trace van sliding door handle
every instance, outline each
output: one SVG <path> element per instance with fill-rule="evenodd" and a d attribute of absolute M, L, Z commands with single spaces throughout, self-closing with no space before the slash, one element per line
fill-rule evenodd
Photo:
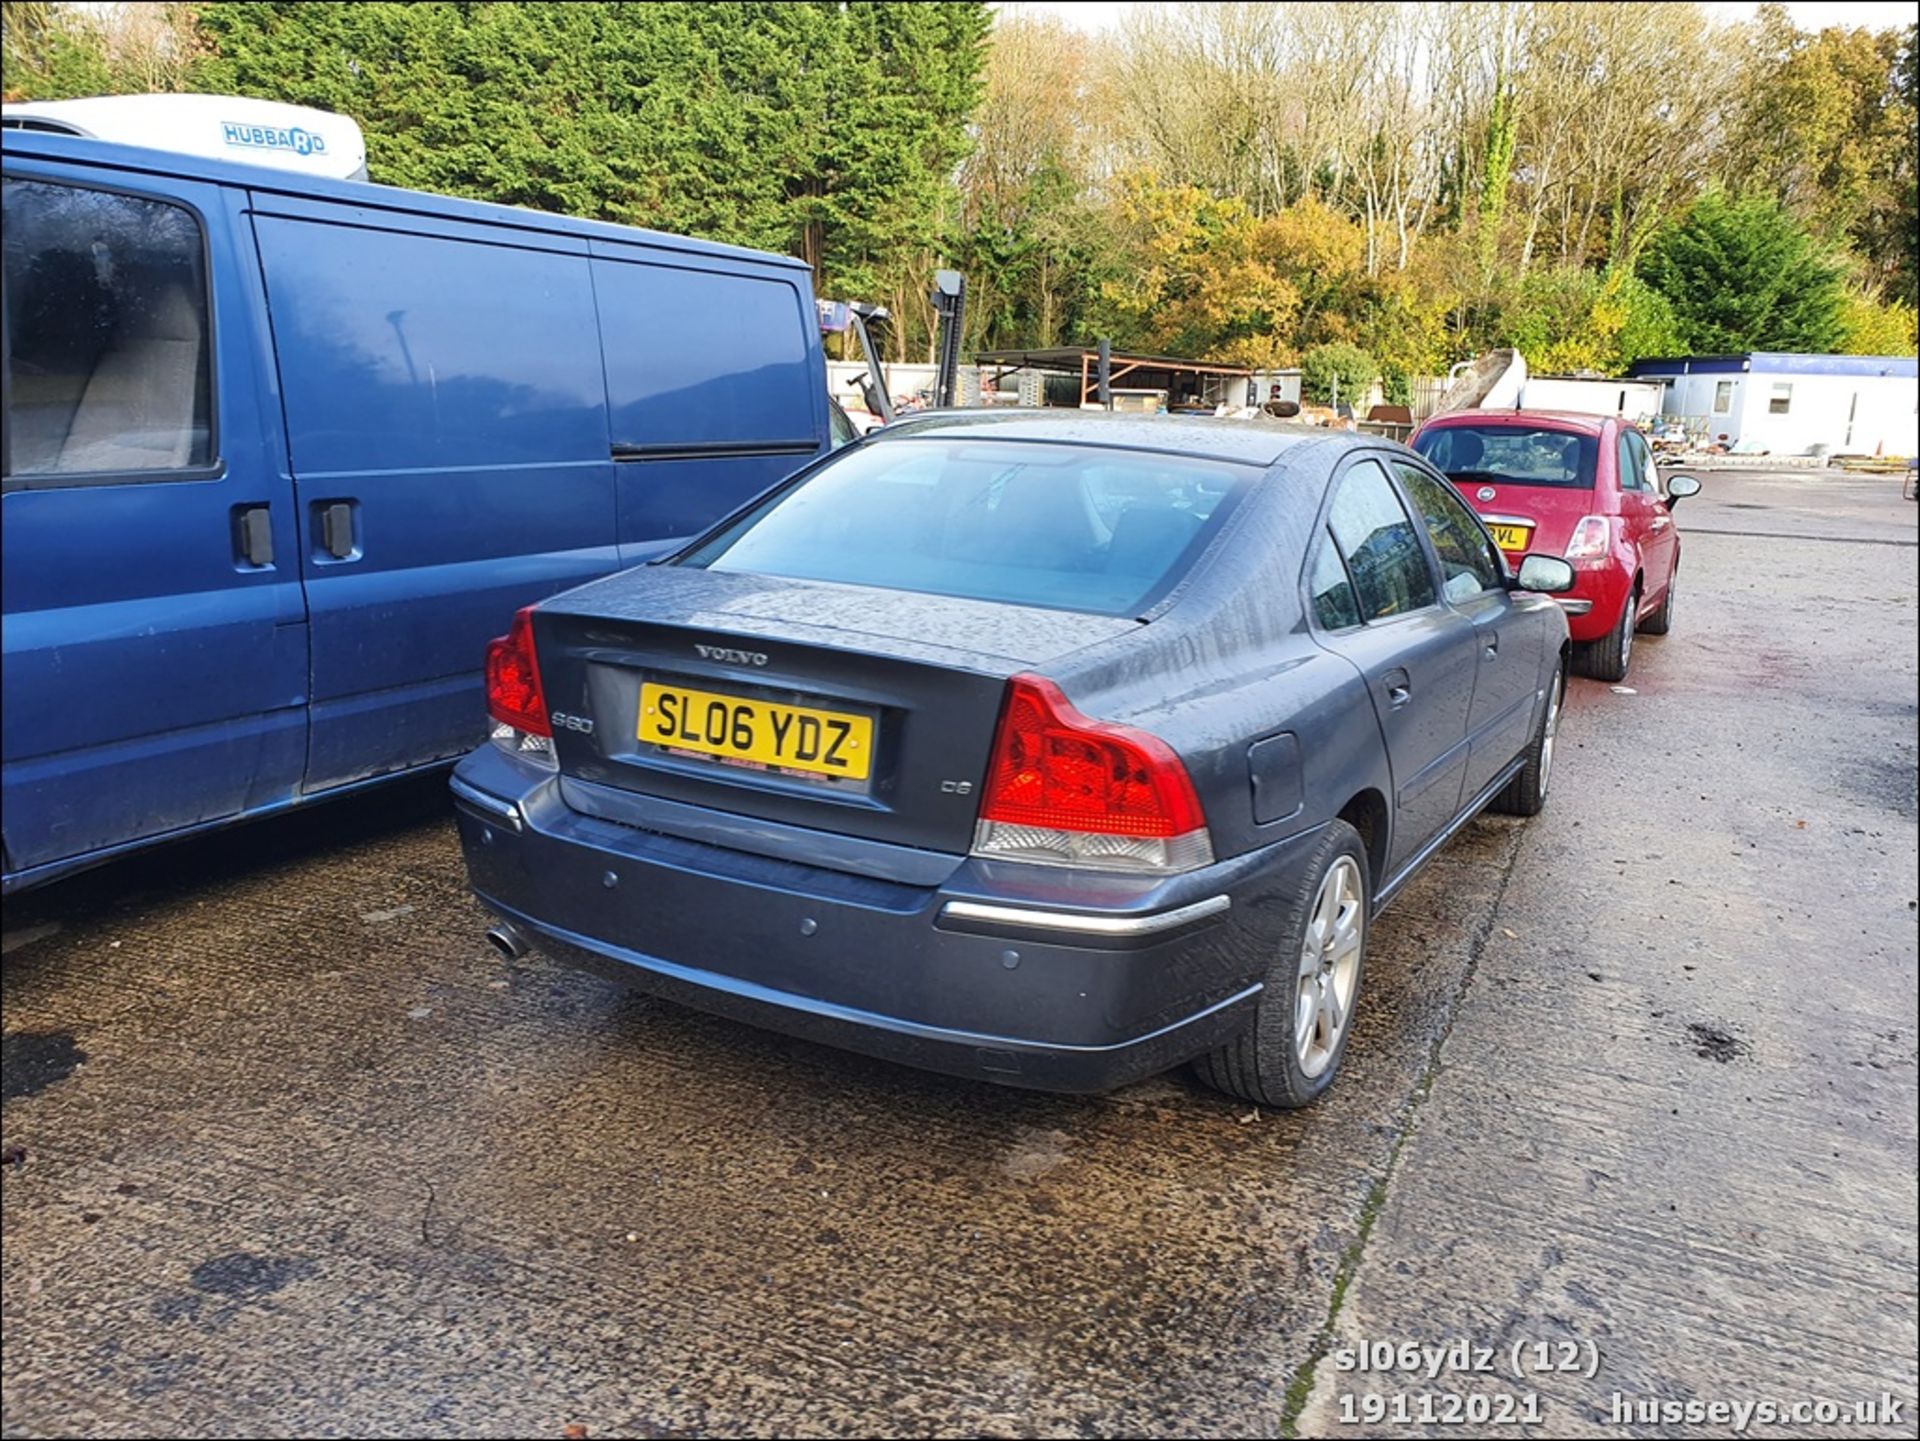
<path fill-rule="evenodd" d="M 355 551 L 353 516 L 353 506 L 345 501 L 329 503 L 320 508 L 321 546 L 333 559 L 348 559 Z"/>
<path fill-rule="evenodd" d="M 236 507 L 235 513 L 237 558 L 246 566 L 262 570 L 272 565 L 273 559 L 270 506 L 263 504 Z"/>

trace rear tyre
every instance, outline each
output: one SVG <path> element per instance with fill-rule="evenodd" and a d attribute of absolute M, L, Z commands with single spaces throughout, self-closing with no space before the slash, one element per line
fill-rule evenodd
<path fill-rule="evenodd" d="M 1600 681 L 1617 682 L 1624 680 L 1630 665 L 1641 592 L 1637 582 L 1623 606 L 1620 617 L 1609 634 L 1595 641 L 1580 643 L 1576 648 L 1576 666 L 1584 675 Z"/>
<path fill-rule="evenodd" d="M 1663 636 L 1669 633 L 1672 625 L 1677 579 L 1677 568 L 1670 576 L 1665 594 L 1658 609 L 1639 624 L 1640 633 L 1656 636 Z"/>
<path fill-rule="evenodd" d="M 1306 867 L 1251 1023 L 1238 1037 L 1193 1063 L 1199 1078 L 1217 1090 L 1256 1104 L 1289 1109 L 1308 1105 L 1332 1083 L 1343 1057 L 1363 976 L 1370 891 L 1367 852 L 1358 831 L 1342 820 L 1331 821 Z"/>
<path fill-rule="evenodd" d="M 1566 674 L 1563 662 L 1556 669 L 1551 681 L 1545 709 L 1522 768 L 1504 788 L 1489 802 L 1488 809 L 1497 813 L 1528 817 L 1536 816 L 1543 810 L 1551 779 L 1558 724 L 1565 692 Z"/>

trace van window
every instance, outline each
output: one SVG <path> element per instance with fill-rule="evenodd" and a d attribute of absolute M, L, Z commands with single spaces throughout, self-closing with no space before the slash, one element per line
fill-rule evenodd
<path fill-rule="evenodd" d="M 292 460 L 298 474 L 490 471 L 503 466 L 605 461 L 607 440 L 590 277 L 584 258 L 545 250 L 264 215 L 254 221 L 267 287 Z M 459 505 L 451 491 L 438 504 Z M 437 533 L 422 523 L 421 538 Z"/>
<path fill-rule="evenodd" d="M 593 268 L 615 453 L 671 452 L 675 450 L 818 449 L 824 400 L 810 362 L 807 329 L 815 315 L 790 282 L 650 264 L 596 259 Z"/>
<path fill-rule="evenodd" d="M 8 179 L 0 193 L 4 224 L 6 473 L 38 486 L 155 478 L 154 472 L 206 473 L 214 455 L 209 354 L 209 318 L 203 235 L 197 218 L 183 206 L 75 185 Z"/>

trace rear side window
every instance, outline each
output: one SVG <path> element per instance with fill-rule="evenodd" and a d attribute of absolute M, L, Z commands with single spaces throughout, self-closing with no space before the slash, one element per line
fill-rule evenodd
<path fill-rule="evenodd" d="M 708 449 L 817 449 L 819 441 L 820 377 L 809 363 L 808 321 L 818 325 L 814 310 L 803 310 L 797 288 L 787 281 L 613 260 L 596 260 L 593 266 L 613 442 L 623 454 Z"/>
<path fill-rule="evenodd" d="M 1651 493 L 1663 494 L 1664 490 L 1653 455 L 1644 436 L 1637 430 L 1627 431 L 1629 445 L 1633 452 L 1643 489 Z"/>
<path fill-rule="evenodd" d="M 1634 436 L 1632 432 L 1623 430 L 1618 437 L 1618 461 L 1619 483 L 1622 490 L 1649 491 L 1652 487 L 1647 477 L 1641 454 L 1633 444 Z"/>
<path fill-rule="evenodd" d="M 1526 425 L 1524 423 L 1447 426 L 1428 430 L 1415 438 L 1414 449 L 1456 483 L 1499 482 L 1523 485 L 1591 489 L 1595 483 L 1598 443 L 1594 436 Z"/>
<path fill-rule="evenodd" d="M 859 434 L 850 419 L 837 401 L 829 398 L 829 420 L 830 448 L 837 449 L 859 439 Z"/>
<path fill-rule="evenodd" d="M 1356 591 L 1362 620 L 1375 620 L 1420 609 L 1437 601 L 1432 572 L 1413 522 L 1382 468 L 1369 460 L 1355 465 L 1339 480 L 1328 522 Z"/>
<path fill-rule="evenodd" d="M 1309 579 L 1309 586 L 1316 622 L 1326 630 L 1337 630 L 1359 624 L 1361 620 L 1358 602 L 1350 579 L 1330 533 L 1323 531 L 1315 547 Z"/>
<path fill-rule="evenodd" d="M 1472 514 L 1447 485 L 1408 463 L 1395 465 L 1402 482 L 1420 514 L 1441 564 L 1444 594 L 1451 601 L 1464 601 L 1486 591 L 1500 588 L 1506 568 Z"/>
<path fill-rule="evenodd" d="M 1253 472 L 1245 467 L 1175 456 L 1057 445 L 980 441 L 897 440 L 853 449 L 773 496 L 696 548 L 682 564 L 1113 615 L 1139 614 L 1184 574 Z"/>
<path fill-rule="evenodd" d="M 208 297 L 203 236 L 197 217 L 180 205 L 74 185 L 7 179 L 3 188 L 6 373 L 5 474 L 35 485 L 206 474 L 213 463 Z"/>

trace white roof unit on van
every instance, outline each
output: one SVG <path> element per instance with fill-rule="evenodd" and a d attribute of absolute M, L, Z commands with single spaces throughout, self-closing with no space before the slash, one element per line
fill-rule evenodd
<path fill-rule="evenodd" d="M 349 117 L 304 106 L 250 98 L 194 94 L 156 94 L 0 105 L 0 127 L 72 134 L 112 142 L 252 164 L 337 179 L 367 179 L 366 148 L 361 128 Z"/>

